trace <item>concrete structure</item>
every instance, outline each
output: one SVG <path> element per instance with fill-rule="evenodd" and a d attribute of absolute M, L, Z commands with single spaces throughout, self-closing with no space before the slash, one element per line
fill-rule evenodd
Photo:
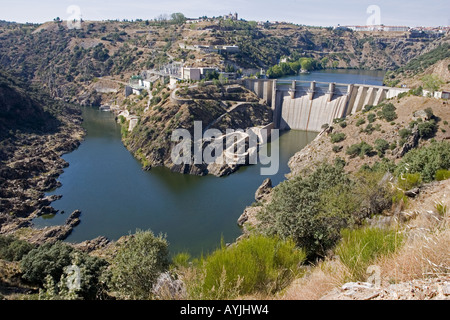
<path fill-rule="evenodd" d="M 181 79 L 190 80 L 201 80 L 201 69 L 199 68 L 187 68 L 183 67 L 181 70 Z"/>
<path fill-rule="evenodd" d="M 273 119 L 275 128 L 283 130 L 287 130 L 291 129 L 313 131 L 321 132 L 321 126 L 327 123 L 331 124 L 335 118 L 342 118 L 360 111 L 365 105 L 377 105 L 385 99 L 392 98 L 403 92 L 409 91 L 409 89 L 367 85 L 312 82 L 294 81 L 260 80 L 246 79 L 243 83 L 246 88 L 255 92 L 260 99 L 264 99 L 274 112 Z"/>

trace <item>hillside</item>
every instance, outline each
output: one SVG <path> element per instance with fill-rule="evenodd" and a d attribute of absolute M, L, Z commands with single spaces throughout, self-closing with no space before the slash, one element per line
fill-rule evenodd
<path fill-rule="evenodd" d="M 144 111 L 139 122 L 132 132 L 124 134 L 124 142 L 127 147 L 142 163 L 144 167 L 148 169 L 155 166 L 168 166 L 172 171 L 199 175 L 212 174 L 219 176 L 230 174 L 237 169 L 240 165 L 216 165 L 207 163 L 186 165 L 175 165 L 171 158 L 171 151 L 176 144 L 171 139 L 173 131 L 179 129 L 187 129 L 194 138 L 194 121 L 200 121 L 203 130 L 210 129 L 219 129 L 224 135 L 227 129 L 240 129 L 244 130 L 269 124 L 272 120 L 272 109 L 263 102 L 260 102 L 256 95 L 243 87 L 238 85 L 215 84 L 211 83 L 191 86 L 182 86 L 169 96 L 169 92 L 167 88 L 162 89 L 154 98 L 159 102 Z M 139 110 L 137 105 L 130 111 Z M 207 146 L 203 145 L 202 150 Z M 128 123 L 123 123 L 127 127 Z"/>
<path fill-rule="evenodd" d="M 403 85 L 409 88 L 421 88 L 433 91 L 438 90 L 449 90 L 450 74 L 450 44 L 447 39 L 440 45 L 426 53 L 411 60 L 405 65 L 391 72 L 387 72 L 384 83 L 391 86 Z"/>
<path fill-rule="evenodd" d="M 54 210 L 49 205 L 55 198 L 45 198 L 44 192 L 51 190 L 60 184 L 56 179 L 67 164 L 61 157 L 62 154 L 72 151 L 79 145 L 83 135 L 80 110 L 73 106 L 54 100 L 45 92 L 27 85 L 21 80 L 5 73 L 1 72 L 0 77 L 0 187 L 0 199 L 1 203 L 0 218 L 0 233 L 9 233 L 30 225 L 32 220 L 36 215 L 49 213 Z"/>
<path fill-rule="evenodd" d="M 102 97 L 89 87 L 97 78 L 111 76 L 120 81 L 127 82 L 131 75 L 160 66 L 173 60 L 183 62 L 188 66 L 203 66 L 216 67 L 223 70 L 228 66 L 237 69 L 249 69 L 258 71 L 277 64 L 282 57 L 297 56 L 311 57 L 318 60 L 325 67 L 354 68 L 392 70 L 401 66 L 420 54 L 429 51 L 444 40 L 441 39 L 432 40 L 427 38 L 409 39 L 405 33 L 355 32 L 282 24 L 262 26 L 250 22 L 238 21 L 215 20 L 192 24 L 166 24 L 144 21 L 131 22 L 127 21 L 84 21 L 81 29 L 68 29 L 64 22 L 50 22 L 40 25 L 7 24 L 0 26 L 0 66 L 24 79 L 39 83 L 54 97 L 87 105 L 97 105 L 103 102 Z M 240 49 L 240 53 L 221 53 L 182 49 L 179 45 L 237 45 Z"/>

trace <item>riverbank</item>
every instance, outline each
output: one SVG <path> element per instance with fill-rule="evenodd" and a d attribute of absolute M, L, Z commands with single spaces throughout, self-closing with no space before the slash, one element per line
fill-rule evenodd
<path fill-rule="evenodd" d="M 61 156 L 78 148 L 85 134 L 81 126 L 82 120 L 81 114 L 76 107 L 70 107 L 68 116 L 60 117 L 61 124 L 57 132 L 45 134 L 17 133 L 2 141 L 1 148 L 5 160 L 1 163 L 0 173 L 2 190 L 1 195 L 0 234 L 14 234 L 33 243 L 42 243 L 65 239 L 79 221 L 77 213 L 69 218 L 66 224 L 49 228 L 39 229 L 34 228 L 32 220 L 39 216 L 53 214 L 57 212 L 52 206 L 53 202 L 61 196 L 46 196 L 46 192 L 57 188 L 61 185 L 57 179 L 63 173 L 63 169 L 70 165 Z"/>

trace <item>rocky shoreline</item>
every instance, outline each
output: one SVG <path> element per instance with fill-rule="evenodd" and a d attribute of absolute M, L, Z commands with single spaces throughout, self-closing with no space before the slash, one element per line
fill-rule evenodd
<path fill-rule="evenodd" d="M 45 134 L 27 133 L 17 133 L 1 141 L 0 186 L 1 184 L 0 197 L 1 210 L 0 215 L 0 234 L 17 234 L 33 243 L 40 243 L 65 239 L 79 222 L 80 211 L 72 213 L 65 225 L 38 229 L 34 228 L 32 220 L 38 216 L 58 213 L 50 204 L 62 196 L 45 196 L 46 192 L 58 188 L 61 184 L 57 179 L 69 164 L 61 156 L 76 149 L 80 144 L 85 133 L 81 126 L 82 120 L 81 112 L 79 110 L 66 115 L 61 121 L 61 125 L 57 132 Z"/>

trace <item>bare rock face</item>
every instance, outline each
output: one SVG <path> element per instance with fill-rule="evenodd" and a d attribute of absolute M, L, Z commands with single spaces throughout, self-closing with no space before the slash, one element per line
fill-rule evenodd
<path fill-rule="evenodd" d="M 91 240 L 84 241 L 80 243 L 75 245 L 76 248 L 82 251 L 89 253 L 93 251 L 101 248 L 105 248 L 107 246 L 111 243 L 110 240 L 103 236 L 100 236 L 96 238 Z"/>
<path fill-rule="evenodd" d="M 267 195 L 271 193 L 272 189 L 272 182 L 270 178 L 267 178 L 257 190 L 255 194 L 255 199 L 256 201 L 260 201 L 264 199 Z"/>
<path fill-rule="evenodd" d="M 46 243 L 53 243 L 57 241 L 64 240 L 70 235 L 74 228 L 80 223 L 80 219 L 81 211 L 76 210 L 69 216 L 64 225 L 46 227 L 42 229 L 29 239 L 31 243 L 41 244 Z"/>
<path fill-rule="evenodd" d="M 420 135 L 419 134 L 417 125 L 413 128 L 412 133 L 408 138 L 408 139 L 404 145 L 397 148 L 393 151 L 393 153 L 397 158 L 401 158 L 402 157 L 409 151 L 417 147 L 418 144 L 420 139 Z"/>

